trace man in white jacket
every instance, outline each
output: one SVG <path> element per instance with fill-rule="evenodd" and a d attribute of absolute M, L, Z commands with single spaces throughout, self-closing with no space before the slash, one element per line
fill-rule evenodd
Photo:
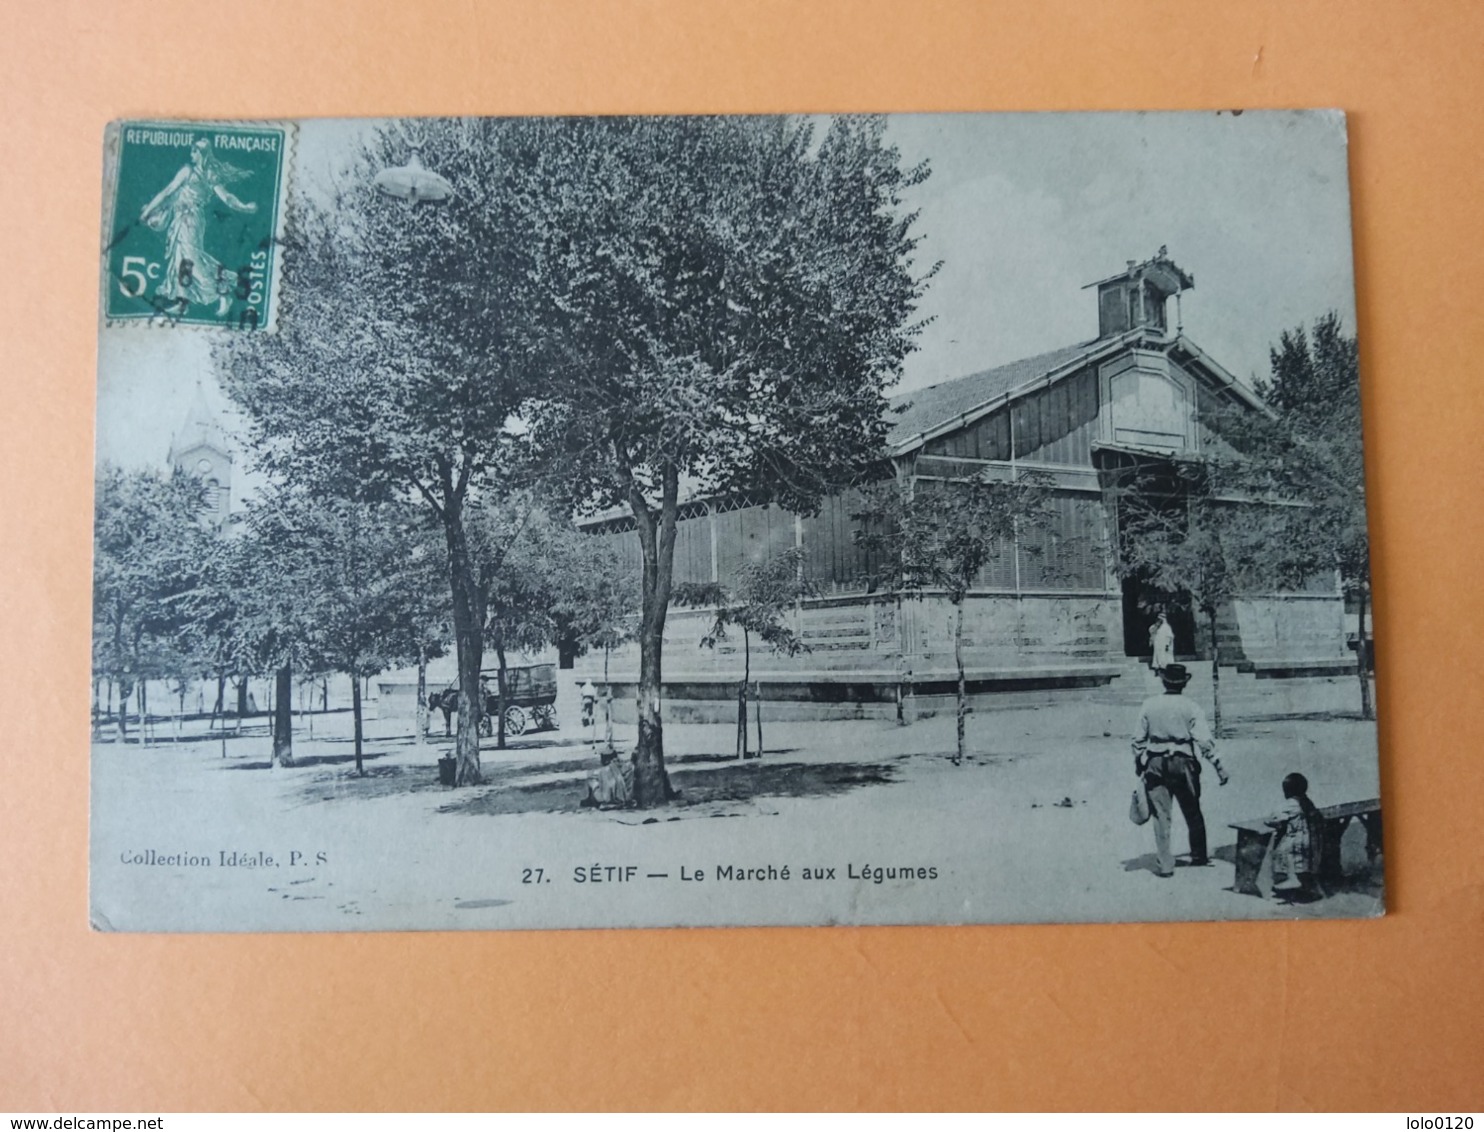
<path fill-rule="evenodd" d="M 1144 700 L 1132 738 L 1136 772 L 1141 778 L 1146 789 L 1155 831 L 1158 876 L 1168 877 L 1174 874 L 1175 860 L 1170 843 L 1172 800 L 1178 803 L 1188 827 L 1191 866 L 1209 865 L 1206 826 L 1200 804 L 1200 766 L 1196 751 L 1210 763 L 1224 787 L 1229 778 L 1214 752 L 1214 737 L 1200 705 L 1182 694 L 1190 675 L 1183 665 L 1170 662 L 1161 672 L 1165 693 Z"/>

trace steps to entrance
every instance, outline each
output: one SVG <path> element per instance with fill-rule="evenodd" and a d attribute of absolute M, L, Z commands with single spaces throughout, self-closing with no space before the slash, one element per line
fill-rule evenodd
<path fill-rule="evenodd" d="M 1242 666 L 1221 664 L 1220 669 L 1220 692 L 1223 715 L 1244 715 L 1291 712 L 1314 700 L 1316 710 L 1325 710 L 1320 705 L 1347 705 L 1348 690 L 1354 689 L 1357 711 L 1359 704 L 1359 693 L 1353 667 L 1349 674 L 1302 675 L 1281 679 Z M 1110 684 L 1109 693 L 1120 701 L 1161 693 L 1163 686 L 1146 662 L 1130 657 L 1121 667 L 1120 675 Z M 1192 676 L 1185 692 L 1209 710 L 1212 700 L 1212 674 L 1209 660 L 1181 660 Z"/>

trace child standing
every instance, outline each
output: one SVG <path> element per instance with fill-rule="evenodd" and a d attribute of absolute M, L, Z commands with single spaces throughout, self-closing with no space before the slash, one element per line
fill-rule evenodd
<path fill-rule="evenodd" d="M 1309 798 L 1307 778 L 1299 773 L 1292 773 L 1283 778 L 1282 789 L 1286 802 L 1282 809 L 1265 823 L 1276 830 L 1272 851 L 1275 899 L 1296 895 L 1308 898 L 1317 895 L 1317 876 L 1322 833 L 1317 808 Z M 1279 883 L 1280 875 L 1287 879 Z"/>

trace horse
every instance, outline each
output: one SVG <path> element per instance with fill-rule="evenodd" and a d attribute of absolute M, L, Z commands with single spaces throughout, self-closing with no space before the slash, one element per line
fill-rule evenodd
<path fill-rule="evenodd" d="M 445 720 L 445 737 L 452 737 L 451 722 L 452 716 L 458 709 L 459 691 L 457 687 L 452 687 L 428 695 L 428 710 L 441 710 Z"/>
<path fill-rule="evenodd" d="M 458 711 L 459 689 L 456 685 L 428 695 L 428 706 L 430 710 L 441 710 L 445 720 L 445 737 L 452 737 L 451 724 L 452 716 Z M 490 706 L 492 699 L 481 679 L 481 695 L 484 700 L 483 711 L 477 705 L 475 714 L 482 733 L 487 734 L 490 725 L 487 721 L 494 714 Z"/>

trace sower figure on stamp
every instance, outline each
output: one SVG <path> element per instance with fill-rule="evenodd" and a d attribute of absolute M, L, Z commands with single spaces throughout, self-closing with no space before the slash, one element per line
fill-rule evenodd
<path fill-rule="evenodd" d="M 1200 804 L 1200 765 L 1196 751 L 1211 763 L 1221 785 L 1227 784 L 1228 776 L 1214 752 L 1214 739 L 1201 707 L 1182 693 L 1190 675 L 1183 665 L 1170 662 L 1160 673 L 1165 692 L 1144 700 L 1133 735 L 1134 766 L 1147 791 L 1155 831 L 1158 875 L 1166 878 L 1174 874 L 1175 858 L 1170 845 L 1172 799 L 1179 804 L 1188 828 L 1191 866 L 1209 865 L 1205 824 Z"/>
<path fill-rule="evenodd" d="M 240 201 L 226 186 L 248 176 L 247 172 L 217 159 L 208 140 L 201 138 L 192 145 L 189 160 L 141 211 L 140 220 L 154 231 L 164 230 L 166 238 L 165 267 L 155 293 L 166 309 L 182 313 L 188 303 L 216 305 L 221 316 L 227 313 L 239 281 L 239 272 L 224 265 L 206 251 L 206 233 L 209 219 L 218 202 L 239 213 L 256 213 L 257 203 Z"/>

